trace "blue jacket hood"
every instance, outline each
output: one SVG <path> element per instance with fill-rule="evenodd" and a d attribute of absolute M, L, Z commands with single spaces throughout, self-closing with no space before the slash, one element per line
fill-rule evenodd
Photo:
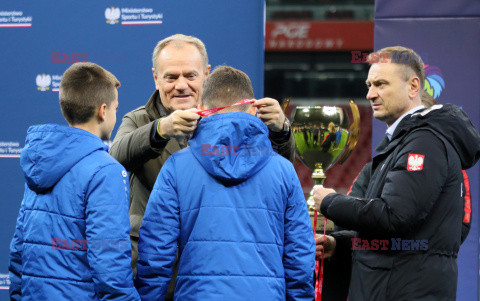
<path fill-rule="evenodd" d="M 105 145 L 100 138 L 84 130 L 67 126 L 48 124 L 44 125 L 33 126 L 28 129 L 25 145 L 21 153 L 20 164 L 24 174 L 26 182 L 30 189 L 36 192 L 40 192 L 52 187 L 76 164 L 87 155 L 98 150 L 108 150 L 108 146 Z"/>
<path fill-rule="evenodd" d="M 204 118 L 198 123 L 198 127 L 189 141 L 190 149 L 194 156 L 200 163 L 203 168 L 213 177 L 222 182 L 231 182 L 236 183 L 244 181 L 254 175 L 266 165 L 274 153 L 269 139 L 268 138 L 269 132 L 267 126 L 259 119 L 251 114 L 235 112 L 236 113 L 223 113 Z"/>

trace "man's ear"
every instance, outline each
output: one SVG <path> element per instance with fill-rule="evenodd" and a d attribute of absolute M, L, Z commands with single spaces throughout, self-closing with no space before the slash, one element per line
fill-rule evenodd
<path fill-rule="evenodd" d="M 97 110 L 97 117 L 100 122 L 104 122 L 106 117 L 107 111 L 107 106 L 104 102 Z"/>
<path fill-rule="evenodd" d="M 205 72 L 205 76 L 208 76 L 210 73 L 211 69 L 211 65 L 208 65 Z"/>
<path fill-rule="evenodd" d="M 415 76 L 410 79 L 409 86 L 409 91 L 408 93 L 411 99 L 415 98 L 421 91 L 420 92 L 421 87 L 420 80 L 419 78 Z"/>
<path fill-rule="evenodd" d="M 157 91 L 158 89 L 159 91 L 159 88 L 157 84 L 157 78 L 158 80 L 157 75 L 155 69 L 156 68 L 152 68 L 152 72 L 155 85 Z"/>
<path fill-rule="evenodd" d="M 255 107 L 252 105 L 250 105 L 249 109 L 247 110 L 247 114 L 248 113 L 255 116 L 256 115 L 257 107 Z"/>

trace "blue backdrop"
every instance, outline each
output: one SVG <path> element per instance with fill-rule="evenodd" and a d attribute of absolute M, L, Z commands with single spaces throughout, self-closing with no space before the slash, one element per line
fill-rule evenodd
<path fill-rule="evenodd" d="M 237 1 L 233 0 L 131 1 L 1 1 L 0 10 L 0 192 L 0 301 L 8 297 L 8 250 L 23 193 L 24 178 L 19 165 L 19 155 L 24 143 L 26 131 L 30 125 L 42 123 L 57 123 L 66 124 L 62 117 L 58 102 L 58 89 L 62 73 L 74 62 L 84 60 L 96 63 L 110 71 L 121 81 L 117 129 L 122 116 L 129 111 L 146 103 L 155 88 L 151 70 L 151 57 L 154 47 L 159 40 L 176 33 L 181 33 L 198 37 L 205 43 L 212 68 L 218 65 L 225 64 L 238 68 L 250 75 L 257 98 L 263 96 L 264 50 L 264 1 L 252 0 Z"/>
<path fill-rule="evenodd" d="M 434 95 L 439 103 L 453 103 L 462 107 L 469 116 L 476 128 L 480 129 L 480 59 L 479 55 L 480 45 L 480 1 L 476 0 L 439 1 L 435 0 L 377 0 L 375 10 L 375 31 L 374 46 L 375 50 L 385 47 L 399 45 L 411 48 L 421 55 L 424 61 L 430 68 L 427 72 L 427 82 L 436 87 Z M 479 180 L 480 163 L 467 171 L 470 179 L 472 200 L 472 226 L 467 239 L 461 247 L 458 257 L 459 276 L 458 281 L 457 300 L 478 300 L 479 264 Z M 386 128 L 385 124 L 375 120 L 373 124 L 373 133 L 372 142 L 375 147 L 384 136 Z M 435 78 L 434 73 L 440 77 Z"/>

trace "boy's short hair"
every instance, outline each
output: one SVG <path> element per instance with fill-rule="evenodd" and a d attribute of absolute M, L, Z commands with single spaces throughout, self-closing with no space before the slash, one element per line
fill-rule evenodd
<path fill-rule="evenodd" d="M 254 98 L 254 94 L 251 82 L 247 74 L 235 68 L 227 66 L 218 66 L 206 79 L 203 86 L 203 93 L 201 99 L 202 104 L 207 108 L 212 108 L 231 105 L 243 99 L 250 99 Z M 222 112 L 231 111 L 246 111 L 250 106 L 250 104 L 233 107 L 229 110 L 222 110 Z"/>
<path fill-rule="evenodd" d="M 108 106 L 113 102 L 116 96 L 114 90 L 120 86 L 120 82 L 113 74 L 96 64 L 88 62 L 76 63 L 69 67 L 64 73 L 61 80 L 59 91 L 59 99 L 62 113 L 64 117 L 70 125 L 74 125 L 86 123 L 93 117 L 97 108 L 104 104 Z"/>

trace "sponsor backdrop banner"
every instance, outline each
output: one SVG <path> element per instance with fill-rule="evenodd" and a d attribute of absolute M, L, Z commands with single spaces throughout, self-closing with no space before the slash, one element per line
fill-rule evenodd
<path fill-rule="evenodd" d="M 304 21 L 271 21 L 266 23 L 266 40 L 265 47 L 267 51 L 335 51 L 358 50 L 371 50 L 373 47 L 373 33 L 374 23 L 369 21 L 332 22 Z"/>
<path fill-rule="evenodd" d="M 451 103 L 461 106 L 469 116 L 477 129 L 480 129 L 480 60 L 478 53 L 480 46 L 480 2 L 475 0 L 449 1 L 424 1 L 421 6 L 426 8 L 418 10 L 418 2 L 411 0 L 405 1 L 377 0 L 376 4 L 375 37 L 374 50 L 389 46 L 400 45 L 412 48 L 421 55 L 426 65 L 426 84 L 427 90 L 440 104 Z M 461 247 L 458 257 L 458 264 L 459 272 L 457 294 L 457 300 L 478 300 L 479 266 L 479 174 L 480 168 L 478 164 L 467 171 L 470 179 L 472 200 L 472 226 L 467 239 Z M 373 124 L 372 142 L 375 147 L 384 136 L 386 128 L 384 124 L 375 120 Z"/>
<path fill-rule="evenodd" d="M 253 0 L 237 1 L 230 0 L 136 1 L 88 1 L 3 1 L 0 5 L 0 102 L 0 259 L 0 300 L 6 300 L 8 295 L 8 251 L 24 189 L 24 178 L 19 165 L 19 156 L 24 144 L 26 131 L 30 125 L 42 123 L 55 123 L 66 124 L 61 114 L 58 101 L 58 90 L 62 73 L 74 62 L 85 61 L 97 63 L 116 75 L 122 85 L 119 91 L 119 108 L 115 133 L 123 115 L 129 111 L 146 103 L 155 88 L 151 70 L 152 66 L 151 57 L 154 47 L 159 40 L 176 33 L 198 36 L 205 43 L 212 67 L 225 64 L 241 69 L 251 77 L 256 98 L 263 96 L 264 50 L 264 1 Z"/>

